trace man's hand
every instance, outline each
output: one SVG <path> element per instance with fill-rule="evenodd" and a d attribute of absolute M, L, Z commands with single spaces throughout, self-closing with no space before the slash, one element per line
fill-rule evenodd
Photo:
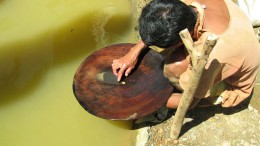
<path fill-rule="evenodd" d="M 229 91 L 230 90 L 226 90 L 222 96 L 223 96 L 222 107 L 232 107 L 238 104 L 236 101 L 239 97 L 239 96 L 240 95 L 235 92 L 231 90 Z"/>
<path fill-rule="evenodd" d="M 135 66 L 137 62 L 139 54 L 140 54 L 141 50 L 142 50 L 147 47 L 146 46 L 141 39 L 136 45 L 131 48 L 131 49 L 126 55 L 119 59 L 113 60 L 112 67 L 113 73 L 117 76 L 117 80 L 120 81 L 124 73 L 126 77 L 127 76 L 131 73 L 132 70 Z"/>
<path fill-rule="evenodd" d="M 120 81 L 124 73 L 126 77 L 127 76 L 128 76 L 134 67 L 135 67 L 137 60 L 138 55 L 137 55 L 131 51 L 126 54 L 126 55 L 119 59 L 115 60 L 113 60 L 112 67 L 113 73 L 117 76 L 117 80 Z"/>

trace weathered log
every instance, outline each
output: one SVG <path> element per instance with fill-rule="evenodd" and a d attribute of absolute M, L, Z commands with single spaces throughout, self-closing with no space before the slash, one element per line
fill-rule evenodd
<path fill-rule="evenodd" d="M 174 140 L 178 139 L 185 116 L 192 101 L 194 95 L 198 86 L 201 76 L 203 72 L 208 59 L 208 57 L 216 43 L 218 38 L 216 35 L 212 34 L 209 35 L 203 46 L 203 48 L 194 47 L 194 43 L 190 35 L 189 31 L 186 29 L 180 32 L 180 36 L 185 46 L 190 54 L 190 55 L 192 62 L 192 68 L 191 75 L 189 79 L 187 89 L 184 91 L 178 107 L 174 118 L 174 121 L 171 128 L 171 135 L 170 135 Z"/>

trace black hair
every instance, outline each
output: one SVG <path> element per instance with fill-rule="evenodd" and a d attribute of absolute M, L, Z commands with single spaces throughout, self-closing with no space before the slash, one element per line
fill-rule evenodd
<path fill-rule="evenodd" d="M 144 43 L 149 46 L 155 46 L 163 48 L 167 48 L 180 42 L 181 40 L 180 35 L 179 37 L 179 32 L 186 28 L 190 31 L 193 31 L 197 20 L 197 15 L 193 9 L 179 0 L 153 0 L 147 4 L 143 9 L 139 18 L 139 23 L 138 30 L 139 28 L 139 33 Z"/>

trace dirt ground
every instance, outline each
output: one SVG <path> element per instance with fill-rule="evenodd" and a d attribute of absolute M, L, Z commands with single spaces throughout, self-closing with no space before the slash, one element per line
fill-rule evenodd
<path fill-rule="evenodd" d="M 182 128 L 179 140 L 177 141 L 172 141 L 170 138 L 170 128 L 172 123 L 174 119 L 174 112 L 176 111 L 171 111 L 168 119 L 159 124 L 143 123 L 144 124 L 135 125 L 137 129 L 142 130 L 146 129 L 146 136 L 144 136 L 144 133 L 138 135 L 142 135 L 142 142 L 137 142 L 136 146 L 171 146 L 175 145 L 182 146 L 244 146 L 260 146 L 260 111 L 253 107 L 247 102 L 233 108 L 223 108 L 219 106 L 210 107 L 204 108 L 197 108 L 193 110 L 188 112 L 183 125 Z"/>

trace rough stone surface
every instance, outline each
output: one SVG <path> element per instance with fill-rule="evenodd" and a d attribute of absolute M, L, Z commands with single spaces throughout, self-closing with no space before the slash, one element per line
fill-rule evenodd
<path fill-rule="evenodd" d="M 140 40 L 139 39 L 139 35 L 137 25 L 138 27 L 138 20 L 142 10 L 145 5 L 151 1 L 152 0 L 132 0 L 131 2 L 133 15 L 132 16 L 133 24 L 135 28 L 135 31 L 136 41 Z"/>
<path fill-rule="evenodd" d="M 254 91 L 252 97 L 252 101 L 251 99 L 250 103 L 253 107 L 259 111 L 260 111 L 260 71 L 259 71 L 257 76 L 256 81 L 254 88 Z"/>
<path fill-rule="evenodd" d="M 252 146 L 256 146 L 260 145 L 260 116 L 259 111 L 254 108 L 246 103 L 239 106 L 232 108 L 223 108 L 219 106 L 210 107 L 206 108 L 197 108 L 192 111 L 189 111 L 183 125 L 179 139 L 174 141 L 170 137 L 170 130 L 174 119 L 174 115 L 170 118 L 159 124 L 152 125 L 150 124 L 142 125 L 145 127 L 149 127 L 148 133 L 148 137 L 147 141 L 144 146 L 170 146 L 174 145 L 183 146 L 192 146 L 196 145 L 205 146 L 211 145 L 228 146 L 232 145 L 241 146 L 249 145 Z"/>

